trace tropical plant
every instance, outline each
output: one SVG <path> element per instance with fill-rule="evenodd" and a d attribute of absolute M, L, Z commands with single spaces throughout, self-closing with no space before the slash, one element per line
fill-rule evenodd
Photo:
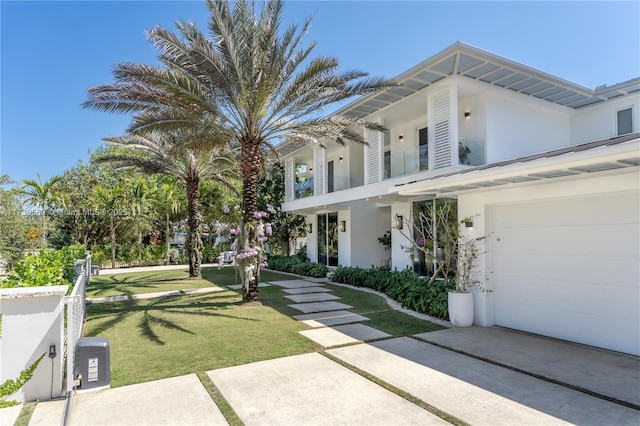
<path fill-rule="evenodd" d="M 242 184 L 242 232 L 247 234 L 240 241 L 238 252 L 256 253 L 257 235 L 254 213 L 258 211 L 258 181 L 262 170 L 265 151 L 275 152 L 274 144 L 285 139 L 306 143 L 321 144 L 321 139 L 326 138 L 343 144 L 347 141 L 365 142 L 362 133 L 353 129 L 367 128 L 384 131 L 382 126 L 347 116 L 338 115 L 323 117 L 324 109 L 350 98 L 395 86 L 395 82 L 382 78 L 368 78 L 366 73 L 355 71 L 338 72 L 339 61 L 331 57 L 310 58 L 316 43 L 303 46 L 302 40 L 312 24 L 309 18 L 301 27 L 291 26 L 283 30 L 281 19 L 284 2 L 277 0 L 265 2 L 260 11 L 256 11 L 256 3 L 242 0 L 232 3 L 222 0 L 208 0 L 206 4 L 211 14 L 208 39 L 193 22 L 177 23 L 180 36 L 158 26 L 147 33 L 150 40 L 159 51 L 160 67 L 121 62 L 114 68 L 115 83 L 90 89 L 85 107 L 111 112 L 135 113 L 129 132 L 144 132 L 172 129 L 203 128 L 207 137 L 192 143 L 224 143 L 239 147 Z M 243 274 L 243 300 L 249 301 L 258 299 L 258 281 L 261 256 L 259 250 L 250 262 L 257 273 Z"/>
<path fill-rule="evenodd" d="M 108 164 L 117 169 L 136 169 L 142 172 L 175 177 L 185 182 L 188 216 L 187 225 L 187 255 L 189 259 L 190 277 L 201 277 L 200 269 L 202 244 L 200 236 L 202 218 L 199 203 L 201 181 L 208 179 L 217 181 L 236 191 L 228 179 L 236 175 L 236 167 L 232 152 L 223 153 L 218 149 L 210 149 L 206 147 L 188 148 L 187 144 L 200 138 L 192 133 L 180 131 L 172 133 L 163 133 L 157 132 L 143 136 L 131 134 L 119 137 L 110 137 L 103 139 L 107 144 L 116 148 L 97 155 L 92 159 L 97 163 Z"/>
<path fill-rule="evenodd" d="M 156 210 L 164 216 L 165 234 L 165 261 L 167 265 L 169 265 L 171 248 L 170 244 L 171 232 L 171 218 L 179 214 L 179 212 L 184 208 L 183 199 L 180 195 L 179 188 L 173 183 L 165 183 L 167 182 L 161 184 L 157 196 L 155 197 L 156 203 Z"/>
<path fill-rule="evenodd" d="M 29 227 L 30 217 L 23 214 L 19 197 L 20 193 L 20 189 L 16 188 L 14 182 L 6 175 L 0 175 L 0 255 L 9 272 L 13 266 L 23 255 L 25 251 L 30 248 L 30 243 L 27 235 Z"/>
<path fill-rule="evenodd" d="M 48 230 L 48 220 L 49 210 L 54 207 L 58 198 L 57 188 L 59 183 L 62 179 L 62 176 L 53 176 L 48 181 L 42 182 L 38 173 L 38 180 L 28 179 L 23 180 L 23 185 L 21 191 L 23 198 L 23 205 L 29 205 L 40 218 L 41 222 L 40 238 L 42 247 L 46 247 Z"/>
<path fill-rule="evenodd" d="M 6 380 L 4 383 L 0 384 L 0 409 L 20 404 L 16 401 L 6 401 L 4 398 L 13 394 L 19 390 L 30 380 L 39 364 L 47 353 L 43 353 L 38 359 L 27 368 L 21 372 L 19 376 L 16 380 L 10 379 Z"/>
<path fill-rule="evenodd" d="M 116 253 L 116 230 L 122 222 L 126 214 L 124 214 L 126 202 L 125 189 L 121 186 L 117 186 L 109 188 L 101 186 L 95 188 L 94 193 L 97 205 L 109 218 L 110 241 L 111 249 L 111 267 L 115 269 Z"/>

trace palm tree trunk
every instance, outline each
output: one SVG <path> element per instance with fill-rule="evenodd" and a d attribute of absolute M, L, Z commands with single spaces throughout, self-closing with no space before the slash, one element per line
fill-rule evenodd
<path fill-rule="evenodd" d="M 170 263 L 170 235 L 169 237 L 170 229 L 169 214 L 167 211 L 166 216 L 166 230 L 165 234 L 166 244 L 166 264 L 169 265 Z"/>
<path fill-rule="evenodd" d="M 253 213 L 257 211 L 257 198 L 258 182 L 261 165 L 261 158 L 260 141 L 255 141 L 249 140 L 242 143 L 241 164 L 241 169 L 243 180 L 243 225 L 244 240 L 245 248 L 256 246 L 257 238 L 255 231 L 256 218 Z M 243 280 L 243 302 L 257 301 L 259 298 L 258 292 L 259 268 L 261 261 L 261 253 L 260 255 L 247 258 L 246 261 L 252 263 L 256 272 L 247 279 Z M 242 270 L 240 274 L 246 274 Z"/>
<path fill-rule="evenodd" d="M 142 231 L 139 227 L 138 232 L 138 239 L 137 243 L 138 249 L 138 266 L 142 266 Z"/>
<path fill-rule="evenodd" d="M 187 253 L 189 260 L 189 271 L 190 277 L 201 277 L 201 251 L 200 226 L 202 218 L 199 209 L 199 179 L 191 178 L 186 183 L 188 206 L 188 216 L 187 249 Z"/>
<path fill-rule="evenodd" d="M 116 243 L 115 228 L 113 218 L 113 216 L 110 221 L 110 228 L 111 236 L 110 234 L 111 244 L 111 266 L 113 270 L 115 268 L 116 248 Z"/>

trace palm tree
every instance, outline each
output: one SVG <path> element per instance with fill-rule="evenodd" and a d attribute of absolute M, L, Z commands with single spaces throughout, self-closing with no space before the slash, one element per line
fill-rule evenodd
<path fill-rule="evenodd" d="M 111 187 L 111 188 L 100 186 L 95 189 L 94 192 L 95 200 L 98 207 L 105 211 L 109 218 L 110 241 L 111 247 L 111 267 L 115 269 L 116 249 L 116 230 L 122 222 L 122 215 L 118 213 L 123 209 L 126 200 L 124 187 L 119 186 Z"/>
<path fill-rule="evenodd" d="M 84 103 L 84 107 L 111 112 L 135 113 L 129 131 L 135 133 L 206 125 L 209 135 L 217 140 L 235 144 L 241 148 L 240 169 L 243 187 L 243 234 L 239 250 L 250 250 L 256 246 L 256 231 L 257 189 L 265 151 L 275 152 L 274 145 L 286 138 L 319 145 L 322 138 L 329 138 L 343 145 L 347 141 L 365 142 L 359 129 L 363 127 L 384 131 L 382 126 L 342 115 L 324 116 L 324 109 L 350 98 L 395 86 L 393 81 L 382 78 L 368 78 L 366 73 L 355 71 L 338 72 L 339 60 L 331 57 L 310 58 L 315 42 L 303 47 L 302 40 L 312 21 L 306 20 L 302 27 L 293 26 L 283 29 L 281 22 L 283 3 L 279 0 L 265 2 L 259 14 L 255 9 L 255 2 L 238 0 L 230 11 L 229 2 L 222 0 L 206 0 L 210 14 L 208 39 L 192 22 L 177 23 L 179 36 L 159 26 L 148 32 L 148 37 L 158 50 L 161 67 L 127 63 L 117 64 L 114 73 L 116 83 L 89 89 L 89 100 Z M 243 277 L 243 300 L 258 300 L 258 273 Z M 252 270 L 259 271 L 260 255 L 251 258 Z"/>
<path fill-rule="evenodd" d="M 109 164 L 117 169 L 135 168 L 142 172 L 174 177 L 184 181 L 186 188 L 188 218 L 187 249 L 190 277 L 201 277 L 200 269 L 202 242 L 200 236 L 200 231 L 202 218 L 199 205 L 200 183 L 207 179 L 218 181 L 233 190 L 237 191 L 229 182 L 229 178 L 236 175 L 235 161 L 231 153 L 224 155 L 213 149 L 201 148 L 185 148 L 185 144 L 194 139 L 184 132 L 176 132 L 172 134 L 156 132 L 145 136 L 131 134 L 126 136 L 104 138 L 106 143 L 117 148 L 95 156 L 94 161 Z"/>
<path fill-rule="evenodd" d="M 48 226 L 47 225 L 48 221 L 47 214 L 48 210 L 54 206 L 57 200 L 57 187 L 59 182 L 62 181 L 62 176 L 53 176 L 48 181 L 42 182 L 39 174 L 37 174 L 38 180 L 28 179 L 23 179 L 23 185 L 20 192 L 23 196 L 23 205 L 28 204 L 38 210 L 38 213 L 41 217 L 41 241 L 42 247 L 46 247 L 47 241 Z"/>
<path fill-rule="evenodd" d="M 171 249 L 170 244 L 170 234 L 171 236 L 170 220 L 172 215 L 176 215 L 181 209 L 181 202 L 182 200 L 176 187 L 175 184 L 163 183 L 160 188 L 159 193 L 156 198 L 158 204 L 156 209 L 164 215 L 165 227 L 166 259 L 166 264 L 170 265 L 170 253 Z"/>

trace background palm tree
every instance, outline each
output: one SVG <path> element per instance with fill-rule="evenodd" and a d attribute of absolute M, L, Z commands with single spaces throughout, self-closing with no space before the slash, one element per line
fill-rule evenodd
<path fill-rule="evenodd" d="M 48 218 L 49 210 L 55 206 L 57 199 L 57 192 L 58 183 L 62 180 L 62 176 L 53 176 L 48 181 L 42 182 L 38 173 L 38 180 L 28 179 L 24 179 L 21 190 L 23 206 L 27 204 L 34 208 L 41 217 L 41 228 L 40 232 L 41 246 L 45 248 L 47 244 L 48 224 Z"/>
<path fill-rule="evenodd" d="M 110 242 L 111 248 L 111 267 L 115 269 L 116 250 L 117 246 L 116 241 L 116 230 L 122 222 L 123 217 L 124 216 L 118 213 L 125 208 L 126 202 L 126 196 L 124 188 L 120 186 L 110 187 L 95 187 L 94 194 L 97 206 L 109 217 Z"/>
<path fill-rule="evenodd" d="M 165 261 L 168 266 L 170 263 L 170 256 L 171 248 L 170 244 L 171 234 L 171 217 L 179 213 L 183 207 L 182 202 L 183 198 L 180 195 L 176 186 L 168 183 L 163 183 L 159 189 L 159 193 L 156 198 L 157 202 L 156 210 L 163 215 L 165 228 L 165 242 L 166 248 Z"/>
<path fill-rule="evenodd" d="M 187 223 L 187 252 L 191 277 L 201 277 L 200 269 L 202 244 L 200 233 L 202 217 L 199 204 L 200 188 L 201 181 L 209 179 L 219 182 L 233 190 L 237 191 L 230 182 L 230 178 L 237 175 L 233 152 L 223 155 L 218 150 L 206 148 L 188 148 L 184 146 L 192 140 L 186 132 L 176 132 L 171 134 L 156 132 L 145 136 L 131 134 L 126 136 L 104 138 L 105 143 L 117 148 L 95 156 L 93 161 L 109 164 L 117 169 L 134 168 L 146 173 L 175 177 L 183 181 L 186 188 L 188 218 Z"/>
<path fill-rule="evenodd" d="M 302 38 L 312 23 L 308 19 L 301 27 L 293 26 L 283 29 L 281 21 L 283 2 L 278 0 L 265 2 L 258 13 L 255 2 L 236 1 L 231 11 L 229 2 L 221 0 L 206 0 L 211 16 L 209 22 L 209 37 L 202 33 L 193 22 L 178 22 L 179 36 L 159 26 L 148 32 L 148 37 L 158 50 L 161 67 L 122 62 L 114 68 L 115 83 L 89 89 L 89 98 L 82 106 L 109 112 L 135 113 L 128 131 L 136 133 L 181 128 L 206 127 L 206 135 L 210 138 L 239 146 L 241 151 L 239 164 L 242 181 L 243 237 L 239 239 L 239 250 L 249 250 L 256 245 L 256 232 L 257 189 L 266 150 L 276 153 L 274 145 L 285 139 L 318 144 L 325 137 L 342 144 L 349 140 L 364 143 L 363 134 L 355 130 L 364 127 L 384 131 L 380 125 L 345 116 L 324 116 L 324 108 L 356 96 L 395 86 L 393 81 L 382 78 L 368 78 L 366 73 L 355 71 L 338 72 L 339 60 L 331 57 L 309 58 L 316 43 L 302 45 Z M 243 300 L 258 300 L 258 274 L 243 278 Z M 259 256 L 250 259 L 258 272 L 261 260 Z M 207 140 L 192 140 L 197 145 Z"/>

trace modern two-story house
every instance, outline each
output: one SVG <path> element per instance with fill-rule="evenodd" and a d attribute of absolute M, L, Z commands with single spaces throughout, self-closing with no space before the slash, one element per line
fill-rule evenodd
<path fill-rule="evenodd" d="M 477 48 L 459 42 L 396 77 L 399 87 L 358 99 L 335 113 L 381 123 L 388 132 L 361 130 L 369 145 L 351 144 L 344 147 L 328 141 L 320 141 L 326 148 L 285 143 L 278 147 L 285 165 L 286 200 L 282 209 L 307 217 L 307 254 L 311 260 L 331 266 L 343 265 L 368 267 L 388 264 L 394 268 L 415 267 L 415 259 L 407 251 L 406 226 L 414 219 L 416 202 L 424 205 L 446 199 L 456 201 L 458 219 L 473 217 L 473 225 L 463 230 L 473 236 L 489 235 L 478 264 L 479 274 L 487 277 L 486 287 L 491 292 L 475 294 L 475 325 L 497 325 L 628 353 L 640 356 L 640 117 L 640 77 L 611 86 L 587 88 Z M 390 251 L 377 240 L 388 231 L 392 234 Z"/>

